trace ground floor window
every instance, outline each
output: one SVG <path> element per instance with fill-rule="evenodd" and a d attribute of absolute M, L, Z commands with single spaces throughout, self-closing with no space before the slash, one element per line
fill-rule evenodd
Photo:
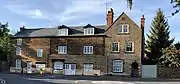
<path fill-rule="evenodd" d="M 64 66 L 63 62 L 54 62 L 54 69 L 57 70 L 63 69 L 63 64 Z"/>
<path fill-rule="evenodd" d="M 85 72 L 89 72 L 93 70 L 93 64 L 84 64 L 84 70 Z"/>
<path fill-rule="evenodd" d="M 44 71 L 45 67 L 45 64 L 36 64 L 36 70 L 38 70 L 43 69 Z"/>
<path fill-rule="evenodd" d="M 22 60 L 18 59 L 16 61 L 16 69 L 21 69 L 21 61 Z"/>
<path fill-rule="evenodd" d="M 123 61 L 121 60 L 113 60 L 113 72 L 123 72 Z"/>

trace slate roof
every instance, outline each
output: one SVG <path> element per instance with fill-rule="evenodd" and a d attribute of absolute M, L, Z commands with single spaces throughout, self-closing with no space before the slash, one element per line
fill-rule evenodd
<path fill-rule="evenodd" d="M 95 29 L 95 34 L 93 35 L 105 35 L 105 33 L 106 25 L 93 26 L 89 24 L 85 26 L 77 26 L 71 27 L 71 26 L 69 27 L 64 25 L 51 28 L 43 28 L 29 29 L 25 28 L 24 30 L 20 31 L 13 36 L 16 37 L 45 37 L 58 36 L 58 29 L 61 28 L 68 28 L 69 30 L 68 29 L 69 35 L 67 36 L 85 36 L 84 33 L 84 28 L 90 27 L 94 27 Z"/>

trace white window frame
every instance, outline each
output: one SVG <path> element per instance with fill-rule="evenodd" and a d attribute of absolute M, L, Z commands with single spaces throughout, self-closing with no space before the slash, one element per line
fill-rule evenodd
<path fill-rule="evenodd" d="M 58 46 L 58 54 L 67 54 L 67 46 Z"/>
<path fill-rule="evenodd" d="M 46 66 L 46 64 L 41 64 L 37 63 L 35 64 L 36 66 L 36 70 L 41 70 L 39 69 L 45 70 Z"/>
<path fill-rule="evenodd" d="M 94 28 L 85 28 L 84 31 L 84 35 L 94 35 Z"/>
<path fill-rule="evenodd" d="M 37 57 L 43 57 L 43 49 L 42 48 L 38 48 L 37 51 Z M 39 54 L 40 52 L 40 56 Z"/>
<path fill-rule="evenodd" d="M 17 40 L 17 45 L 22 45 L 22 40 L 23 39 L 19 38 Z"/>
<path fill-rule="evenodd" d="M 84 70 L 85 72 L 89 72 L 93 71 L 93 64 L 84 64 Z"/>
<path fill-rule="evenodd" d="M 124 33 L 129 33 L 129 24 L 120 24 L 118 26 L 118 33 Z M 126 25 L 127 27 L 127 32 L 124 31 L 124 26 Z M 121 27 L 121 32 L 120 31 L 120 25 Z"/>
<path fill-rule="evenodd" d="M 134 42 L 132 41 L 126 41 L 125 47 L 125 51 L 128 52 L 134 52 Z M 130 42 L 132 45 L 132 51 L 127 51 L 127 48 L 129 45 Z"/>
<path fill-rule="evenodd" d="M 119 47 L 120 49 L 119 44 L 119 42 L 115 42 L 113 42 L 112 45 L 111 49 L 112 47 L 111 51 L 114 52 L 119 52 Z M 118 47 L 118 50 L 117 51 L 113 51 L 113 49 L 114 43 L 117 43 Z"/>
<path fill-rule="evenodd" d="M 123 72 L 123 60 L 113 60 L 113 72 Z M 119 62 L 119 64 L 117 63 L 114 62 Z M 120 69 L 117 68 L 118 66 L 119 68 Z"/>
<path fill-rule="evenodd" d="M 54 64 L 54 69 L 57 70 L 63 69 L 64 65 L 64 63 L 60 61 L 55 61 Z"/>
<path fill-rule="evenodd" d="M 84 46 L 83 51 L 84 54 L 93 54 L 93 46 Z"/>
<path fill-rule="evenodd" d="M 22 53 L 22 49 L 20 47 L 16 47 L 16 55 L 21 55 Z"/>
<path fill-rule="evenodd" d="M 16 59 L 16 69 L 21 69 L 21 60 L 20 59 Z"/>
<path fill-rule="evenodd" d="M 68 29 L 62 28 L 64 29 L 60 29 L 57 31 L 59 31 L 58 35 L 61 36 L 67 36 L 68 34 Z"/>

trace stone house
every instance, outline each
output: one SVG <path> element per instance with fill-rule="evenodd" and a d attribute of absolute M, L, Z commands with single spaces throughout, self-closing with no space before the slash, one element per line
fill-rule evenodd
<path fill-rule="evenodd" d="M 89 24 L 82 26 L 76 26 L 74 27 L 63 25 L 51 28 L 39 28 L 33 29 L 22 27 L 21 26 L 20 31 L 13 36 L 12 39 L 17 46 L 12 53 L 13 58 L 12 59 L 12 66 L 17 71 L 23 67 L 28 73 L 32 73 L 33 69 L 40 70 L 40 68 L 45 69 L 50 68 L 51 73 L 56 73 L 68 75 L 106 75 L 104 74 L 121 75 L 125 74 L 127 75 L 131 75 L 133 71 L 132 66 L 132 62 L 138 64 L 136 72 L 140 72 L 142 43 L 142 29 L 135 23 L 123 12 L 116 20 L 113 20 L 114 16 L 113 8 L 107 13 L 107 25 L 93 25 Z M 144 19 L 141 19 L 141 25 L 144 24 Z"/>

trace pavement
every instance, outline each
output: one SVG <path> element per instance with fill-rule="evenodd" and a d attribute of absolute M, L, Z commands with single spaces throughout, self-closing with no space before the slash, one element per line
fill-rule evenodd
<path fill-rule="evenodd" d="M 150 79 L 132 78 L 125 77 L 111 76 L 69 76 L 57 75 L 53 75 L 47 74 L 41 75 L 35 74 L 37 75 L 17 74 L 8 74 L 0 73 L 0 84 L 170 84 L 180 84 L 180 79 Z"/>

